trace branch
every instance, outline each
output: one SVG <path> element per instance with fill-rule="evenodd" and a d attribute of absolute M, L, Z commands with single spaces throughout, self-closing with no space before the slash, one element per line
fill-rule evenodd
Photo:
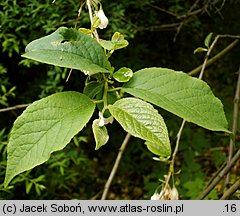
<path fill-rule="evenodd" d="M 78 21 L 81 15 L 82 8 L 84 4 L 83 0 L 80 2 L 80 4 L 77 17 L 75 22 L 74 29 L 78 28 L 77 27 Z M 67 83 L 72 73 L 73 69 L 70 69 L 69 73 L 66 79 L 66 81 Z"/>
<path fill-rule="evenodd" d="M 158 199 L 162 199 L 160 198 L 164 197 L 165 193 L 167 190 L 171 177 L 174 173 L 174 169 L 175 159 L 179 148 L 180 140 L 184 126 L 186 122 L 187 121 L 183 120 L 180 128 L 178 132 L 177 137 L 176 143 L 173 155 L 172 156 L 171 163 L 170 161 L 170 166 L 169 170 L 168 175 L 166 178 L 165 186 L 164 187 L 161 197 Z"/>
<path fill-rule="evenodd" d="M 225 191 L 223 195 L 220 199 L 221 200 L 226 200 L 227 199 L 238 190 L 236 189 L 239 189 L 240 185 L 240 179 L 238 179 L 229 189 Z"/>
<path fill-rule="evenodd" d="M 239 66 L 238 73 L 238 79 L 235 93 L 234 102 L 233 115 L 233 119 L 232 132 L 233 136 L 231 137 L 229 145 L 228 158 L 227 162 L 229 163 L 232 158 L 233 153 L 235 146 L 235 142 L 238 125 L 239 113 L 239 106 L 240 88 L 240 68 Z M 230 179 L 230 173 L 228 173 L 225 180 L 225 186 L 224 188 L 226 189 L 229 183 Z"/>
<path fill-rule="evenodd" d="M 86 0 L 86 3 L 88 8 L 89 14 L 91 25 L 93 24 L 93 14 L 91 6 L 91 0 Z"/>
<path fill-rule="evenodd" d="M 75 22 L 74 29 L 78 28 L 77 27 L 78 22 L 81 15 L 82 8 L 85 2 L 83 2 L 83 0 L 80 2 L 80 4 L 77 17 Z"/>
<path fill-rule="evenodd" d="M 196 6 L 198 5 L 199 1 L 200 0 L 196 0 L 194 3 L 187 12 L 186 16 L 187 17 L 183 19 L 183 20 L 178 27 L 176 32 L 174 36 L 173 42 L 176 42 L 177 37 L 186 21 L 189 13 L 191 13 Z"/>
<path fill-rule="evenodd" d="M 177 135 L 177 138 L 175 147 L 174 151 L 170 164 L 168 175 L 166 179 L 165 186 L 161 197 L 160 198 L 164 196 L 166 191 L 171 177 L 174 173 L 174 167 L 176 155 L 178 151 L 180 140 L 184 126 L 186 122 L 184 119 L 182 122 L 182 124 Z M 198 78 L 199 79 L 201 80 L 203 76 L 208 58 L 219 37 L 218 35 L 212 43 L 205 57 L 204 62 L 202 65 L 200 74 Z M 197 3 L 198 1 L 194 2 Z"/>
<path fill-rule="evenodd" d="M 105 185 L 104 190 L 102 195 L 101 200 L 105 200 L 106 198 L 110 187 L 113 179 L 115 175 L 117 170 L 122 157 L 122 155 L 130 139 L 131 136 L 128 132 L 127 135 L 126 135 L 124 140 L 119 150 L 119 152 L 113 167 L 108 179 Z"/>
<path fill-rule="evenodd" d="M 155 5 L 151 4 L 149 6 L 158 10 L 172 16 L 176 18 L 177 16 L 178 18 L 178 15 L 172 12 L 167 10 Z"/>
<path fill-rule="evenodd" d="M 222 170 L 213 180 L 203 192 L 197 199 L 201 200 L 205 198 L 208 194 L 221 180 L 224 176 L 224 175 L 228 173 L 240 158 L 240 148 L 233 157 L 232 159 Z"/>
<path fill-rule="evenodd" d="M 144 30 L 151 31 L 165 31 L 174 30 L 179 26 L 180 22 L 176 23 L 164 24 L 156 26 L 144 27 L 136 27 L 136 30 L 139 31 L 146 31 Z"/>
<path fill-rule="evenodd" d="M 202 79 L 204 71 L 205 71 L 206 65 L 211 52 L 217 42 L 219 38 L 219 36 L 216 36 L 214 40 L 208 50 L 203 63 L 202 66 L 199 77 L 199 79 Z"/>
<path fill-rule="evenodd" d="M 224 56 L 231 50 L 236 46 L 239 41 L 237 38 L 236 40 L 235 40 L 220 52 L 213 57 L 207 61 L 205 67 L 207 67 L 211 65 Z M 192 76 L 200 72 L 202 68 L 203 64 L 201 64 L 201 65 L 189 72 L 188 74 Z"/>
<path fill-rule="evenodd" d="M 22 105 L 18 105 L 11 107 L 9 107 L 1 109 L 0 108 L 0 112 L 5 112 L 14 110 L 22 108 L 25 108 L 31 104 L 20 104 Z"/>

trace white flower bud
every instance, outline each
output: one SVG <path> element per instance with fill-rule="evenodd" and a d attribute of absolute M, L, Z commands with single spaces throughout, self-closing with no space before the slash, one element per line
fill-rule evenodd
<path fill-rule="evenodd" d="M 105 15 L 103 10 L 101 8 L 99 11 L 95 11 L 96 16 L 100 19 L 101 23 L 99 24 L 98 28 L 103 29 L 107 27 L 108 23 L 108 19 Z"/>
<path fill-rule="evenodd" d="M 170 200 L 179 200 L 179 195 L 177 190 L 175 186 L 173 186 L 173 187 L 170 191 L 170 195 L 169 196 Z"/>

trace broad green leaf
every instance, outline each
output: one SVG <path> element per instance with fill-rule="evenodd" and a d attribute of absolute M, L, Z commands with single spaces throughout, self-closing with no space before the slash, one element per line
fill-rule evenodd
<path fill-rule="evenodd" d="M 84 127 L 91 117 L 95 108 L 95 104 L 85 95 L 75 92 L 64 92 L 60 93 L 57 93 L 35 102 L 28 107 L 17 119 L 14 123 L 13 128 L 10 134 L 9 142 L 7 148 L 8 157 L 6 174 L 4 183 L 6 187 L 12 179 L 14 177 L 20 173 L 33 168 L 36 166 L 41 164 L 48 160 L 52 152 L 63 149 L 78 132 Z"/>
<path fill-rule="evenodd" d="M 127 82 L 132 78 L 133 74 L 132 70 L 129 68 L 123 67 L 121 68 L 113 74 L 113 78 L 119 82 Z"/>
<path fill-rule="evenodd" d="M 149 150 L 156 154 L 160 156 L 166 157 L 171 154 L 171 149 L 168 134 L 167 128 L 161 115 L 154 109 L 152 105 L 146 102 L 136 98 L 125 98 L 119 100 L 112 105 L 109 105 L 109 110 L 113 117 L 118 121 L 125 131 L 129 132 L 133 136 L 146 140 L 146 144 Z"/>
<path fill-rule="evenodd" d="M 58 66 L 81 70 L 82 71 L 91 75 L 100 72 L 107 73 L 106 66 L 107 60 L 104 51 L 97 41 L 90 36 L 83 33 L 74 29 L 70 29 L 63 27 L 61 27 L 53 33 L 49 35 L 33 41 L 27 45 L 26 49 L 26 53 L 21 56 L 41 62 Z"/>
<path fill-rule="evenodd" d="M 201 47 L 199 47 L 194 50 L 194 54 L 201 52 L 207 52 L 208 50 L 208 49 Z"/>
<path fill-rule="evenodd" d="M 205 39 L 204 44 L 208 49 L 210 44 L 210 43 L 213 33 L 211 33 L 213 32 L 209 33 Z"/>
<path fill-rule="evenodd" d="M 102 92 L 104 85 L 103 83 L 100 83 L 96 81 L 92 81 L 88 83 L 87 84 L 84 88 L 83 93 L 86 94 L 89 98 L 93 99 L 98 93 Z"/>
<path fill-rule="evenodd" d="M 104 126 L 99 126 L 100 119 L 96 119 L 93 121 L 92 128 L 94 136 L 94 137 L 96 144 L 95 150 L 98 150 L 99 148 L 107 143 L 109 139 L 109 134 L 108 136 L 107 128 Z"/>
<path fill-rule="evenodd" d="M 192 77 L 182 72 L 178 72 L 164 68 L 147 68 L 135 72 L 131 80 L 123 85 L 123 90 L 132 95 L 147 101 L 156 105 L 190 122 L 192 122 L 207 129 L 217 131 L 223 131 L 229 133 L 227 122 L 221 101 L 214 96 L 209 86 L 203 81 Z"/>

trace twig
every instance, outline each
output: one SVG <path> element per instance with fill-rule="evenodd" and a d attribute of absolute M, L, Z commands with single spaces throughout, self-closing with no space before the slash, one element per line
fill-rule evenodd
<path fill-rule="evenodd" d="M 202 66 L 202 68 L 200 72 L 199 79 L 202 79 L 204 71 L 205 71 L 206 65 L 211 52 L 217 42 L 219 38 L 219 36 L 216 36 L 214 40 L 208 50 L 203 63 Z"/>
<path fill-rule="evenodd" d="M 119 150 L 119 152 L 113 167 L 108 179 L 105 185 L 104 190 L 102 195 L 101 200 L 105 200 L 106 198 L 110 187 L 113 179 L 115 175 L 117 170 L 122 157 L 122 155 L 130 139 L 131 136 L 128 132 L 127 135 L 126 135 L 124 140 Z"/>
<path fill-rule="evenodd" d="M 77 17 L 75 22 L 74 29 L 78 28 L 77 27 L 78 22 L 81 14 L 82 8 L 84 4 L 83 0 L 80 2 L 80 7 L 79 8 Z"/>
<path fill-rule="evenodd" d="M 14 110 L 22 108 L 25 108 L 31 104 L 20 104 L 22 105 L 18 105 L 11 107 L 4 108 L 0 109 L 0 112 L 5 112 Z"/>
<path fill-rule="evenodd" d="M 164 24 L 155 26 L 145 27 L 136 27 L 136 30 L 139 31 L 165 31 L 174 30 L 179 26 L 180 22 L 178 22 L 176 23 Z"/>
<path fill-rule="evenodd" d="M 82 1 L 81 0 L 80 4 L 77 17 L 75 22 L 74 29 L 78 28 L 77 27 L 78 21 L 80 17 L 83 5 L 84 5 L 84 2 Z M 73 69 L 70 69 L 69 73 L 67 77 L 66 81 L 67 83 L 72 73 Z"/>
<path fill-rule="evenodd" d="M 238 179 L 229 189 L 225 191 L 223 195 L 220 199 L 220 200 L 224 200 L 228 199 L 231 195 L 235 193 L 236 191 L 240 186 L 240 179 Z"/>
<path fill-rule="evenodd" d="M 178 15 L 172 12 L 167 10 L 155 5 L 151 4 L 149 6 L 158 10 L 172 16 L 176 18 L 177 16 L 178 18 Z"/>
<path fill-rule="evenodd" d="M 162 196 L 163 198 L 165 194 L 165 193 L 167 190 L 169 183 L 170 180 L 172 175 L 174 174 L 174 165 L 176 156 L 179 148 L 180 140 L 184 126 L 186 122 L 187 121 L 183 120 L 180 128 L 177 135 L 177 138 L 175 147 L 172 157 L 170 164 L 170 166 L 168 174 L 166 178 L 165 186 L 164 187 L 161 197 L 159 198 L 160 200 Z"/>
<path fill-rule="evenodd" d="M 93 15 L 91 5 L 91 0 L 86 0 L 87 8 L 88 6 L 89 15 L 91 23 L 92 26 L 93 23 Z"/>
<path fill-rule="evenodd" d="M 215 175 L 210 178 L 206 186 L 204 187 L 208 187 L 215 178 L 225 167 L 227 163 L 226 164 L 226 160 L 224 163 L 222 163 L 221 167 L 216 171 Z"/>
<path fill-rule="evenodd" d="M 223 1 L 219 9 L 219 10 L 223 10 L 222 9 L 226 2 L 226 0 L 223 0 Z"/>
<path fill-rule="evenodd" d="M 237 38 L 236 40 L 235 40 L 220 52 L 213 57 L 207 61 L 205 67 L 207 67 L 211 65 L 216 62 L 216 61 L 220 59 L 236 46 L 239 41 Z M 201 64 L 201 65 L 189 72 L 188 74 L 191 75 L 191 76 L 196 74 L 201 71 L 203 64 Z"/>
<path fill-rule="evenodd" d="M 91 27 L 93 23 L 93 14 L 91 4 L 91 0 L 86 0 L 87 5 L 89 13 L 90 20 L 91 22 Z M 99 36 L 96 29 L 94 29 L 93 33 L 97 41 L 99 41 Z"/>
<path fill-rule="evenodd" d="M 184 19 L 183 20 L 178 27 L 173 39 L 173 42 L 176 42 L 177 38 L 177 37 L 179 34 L 184 24 L 185 24 L 186 18 Z M 196 0 L 189 10 L 188 11 L 186 15 L 187 18 L 188 16 L 188 14 L 192 12 L 194 8 L 198 5 L 199 0 Z"/>
<path fill-rule="evenodd" d="M 176 32 L 174 36 L 173 42 L 176 42 L 177 37 L 179 34 L 184 24 L 185 24 L 186 18 L 184 19 L 183 20 L 178 27 Z M 188 14 L 192 12 L 194 8 L 198 5 L 199 0 L 196 0 L 189 10 L 187 12 L 186 16 L 188 16 Z"/>
<path fill-rule="evenodd" d="M 220 38 L 229 38 L 236 39 L 240 39 L 240 35 L 231 35 L 226 34 L 222 35 L 219 35 Z"/>
<path fill-rule="evenodd" d="M 238 78 L 237 83 L 234 100 L 233 117 L 232 134 L 234 135 L 230 138 L 229 149 L 227 163 L 229 163 L 232 158 L 233 153 L 235 146 L 235 139 L 238 126 L 239 112 L 239 106 L 240 88 L 240 68 L 239 66 L 238 73 Z M 225 180 L 225 184 L 224 189 L 226 190 L 230 181 L 230 173 L 228 173 Z"/>
<path fill-rule="evenodd" d="M 182 122 L 182 124 L 177 135 L 177 138 L 175 147 L 174 151 L 170 164 L 169 172 L 167 177 L 166 180 L 163 192 L 161 197 L 160 196 L 160 200 L 163 195 L 164 196 L 166 191 L 171 177 L 174 172 L 174 166 L 176 155 L 178 151 L 180 140 L 184 126 L 186 122 L 184 119 Z M 208 60 L 208 58 L 219 37 L 217 36 L 213 42 L 212 43 L 205 57 L 204 62 L 202 65 L 200 74 L 198 78 L 199 79 L 201 80 L 203 76 L 206 66 L 206 64 Z M 198 1 L 194 2 L 197 3 L 197 2 Z"/>
<path fill-rule="evenodd" d="M 240 148 L 233 157 L 231 161 L 223 168 L 221 172 L 220 171 L 218 175 L 216 175 L 216 176 L 213 180 L 203 192 L 197 199 L 201 200 L 205 198 L 208 194 L 221 180 L 232 168 L 240 158 Z"/>

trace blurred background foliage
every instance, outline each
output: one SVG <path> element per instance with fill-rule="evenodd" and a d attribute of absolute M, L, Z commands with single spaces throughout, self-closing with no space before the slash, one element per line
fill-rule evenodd
<path fill-rule="evenodd" d="M 110 22 L 108 28 L 99 32 L 101 38 L 109 39 L 116 30 L 123 33 L 130 44 L 126 49 L 116 52 L 110 59 L 115 69 L 125 66 L 135 70 L 146 67 L 158 66 L 189 72 L 203 62 L 204 54 L 193 54 L 194 49 L 203 45 L 204 39 L 208 33 L 240 35 L 240 0 L 207 0 L 197 1 L 171 0 L 167 1 L 161 0 L 102 0 L 103 8 Z M 73 0 L 56 0 L 54 4 L 49 0 L 6 0 L 0 2 L 0 109 L 21 104 L 27 104 L 53 93 L 65 90 L 72 90 L 83 91 L 85 77 L 80 71 L 73 71 L 69 81 L 65 81 L 69 70 L 42 64 L 21 58 L 26 45 L 33 40 L 51 33 L 60 26 L 74 27 L 80 2 Z M 96 151 L 90 124 L 80 134 L 76 136 L 64 150 L 54 153 L 48 162 L 15 178 L 7 189 L 0 186 L 0 199 L 99 199 L 125 134 L 116 123 L 108 128 L 111 139 L 107 145 Z M 176 165 L 179 172 L 175 178 L 181 199 L 194 199 L 199 195 L 210 179 L 225 160 L 227 155 L 229 138 L 221 134 L 205 130 L 189 123 L 184 129 L 180 145 L 180 151 L 177 157 Z M 117 174 L 110 189 L 108 199 L 149 199 L 167 172 L 168 165 L 152 160 L 153 155 L 149 152 L 139 139 L 131 138 L 119 167 Z M 208 82 L 214 92 L 223 102 L 230 128 L 232 123 L 233 100 L 240 57 L 240 49 L 239 44 L 227 55 L 206 70 L 204 80 Z M 17 109 L 7 112 L 0 112 L 0 185 L 4 179 L 6 166 L 6 147 L 9 133 L 14 121 L 24 109 Z M 171 140 L 173 145 L 181 123 L 181 119 L 159 109 L 167 124 Z M 87 10 L 84 5 L 78 27 L 89 27 L 89 20 Z M 221 38 L 214 49 L 212 55 L 216 54 L 234 40 Z M 218 199 L 222 193 L 222 184 L 220 184 L 209 194 L 208 199 Z M 238 163 L 231 174 L 233 180 L 239 176 L 240 164 Z M 240 197 L 239 191 L 231 198 L 235 199 Z M 239 147 L 239 136 L 237 144 Z"/>

